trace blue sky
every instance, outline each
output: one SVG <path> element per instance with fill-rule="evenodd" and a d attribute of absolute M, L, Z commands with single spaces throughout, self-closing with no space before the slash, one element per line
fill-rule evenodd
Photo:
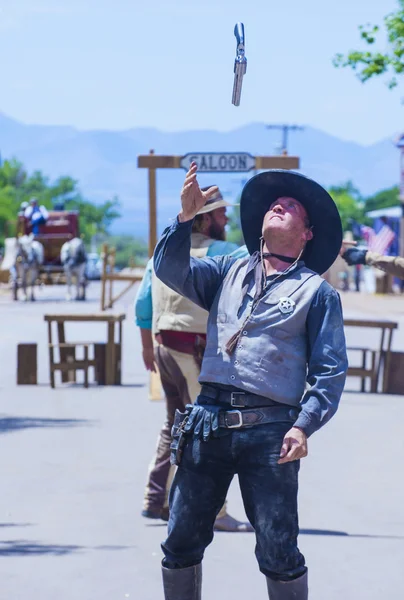
<path fill-rule="evenodd" d="M 342 138 L 368 144 L 392 135 L 404 127 L 404 106 L 401 102 L 400 90 L 390 92 L 382 80 L 362 85 L 349 70 L 335 70 L 331 62 L 334 54 L 359 46 L 358 24 L 381 23 L 382 17 L 397 6 L 393 0 L 340 0 L 332 2 L 317 0 L 250 1 L 232 0 L 205 0 L 198 2 L 179 0 L 0 0 L 0 35 L 1 75 L 0 111 L 26 123 L 72 125 L 82 129 L 124 129 L 134 127 L 154 127 L 165 130 L 206 129 L 228 130 L 250 122 L 263 121 L 269 123 L 287 122 L 314 126 Z M 232 29 L 237 20 L 245 23 L 248 71 L 244 81 L 241 106 L 237 108 L 231 104 L 235 42 Z"/>

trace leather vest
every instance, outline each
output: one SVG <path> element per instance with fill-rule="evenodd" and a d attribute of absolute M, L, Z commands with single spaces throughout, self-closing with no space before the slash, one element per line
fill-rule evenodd
<path fill-rule="evenodd" d="M 243 326 L 251 308 L 256 285 L 251 282 L 247 295 L 242 299 L 242 282 L 246 273 L 247 260 L 239 260 L 231 267 L 215 299 L 209 314 L 207 333 L 207 342 L 199 382 L 204 382 L 236 386 L 240 389 L 267 397 L 279 402 L 298 406 L 305 389 L 307 368 L 307 345 L 306 322 L 308 312 L 314 296 L 324 280 L 314 272 L 304 266 L 293 271 L 282 281 L 273 283 L 259 302 L 248 322 Z M 228 354 L 225 347 L 228 341 L 242 327 L 242 332 L 236 347 L 232 354 Z"/>
<path fill-rule="evenodd" d="M 158 279 L 153 270 L 152 281 L 153 320 L 152 325 L 153 334 L 156 334 L 163 330 L 186 331 L 196 333 L 206 333 L 208 312 L 203 309 L 184 297 L 172 290 Z M 196 232 L 191 235 L 191 256 L 197 258 L 202 258 L 206 257 L 210 245 L 216 241 Z"/>

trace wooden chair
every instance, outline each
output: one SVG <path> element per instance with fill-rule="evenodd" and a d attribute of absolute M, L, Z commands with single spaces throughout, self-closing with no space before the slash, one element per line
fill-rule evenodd
<path fill-rule="evenodd" d="M 359 376 L 361 379 L 361 392 L 366 392 L 366 379 L 370 377 L 370 393 L 377 393 L 378 373 L 376 357 L 377 359 L 377 351 L 366 347 L 347 347 L 347 351 L 357 352 L 361 353 L 362 357 L 361 366 L 353 366 L 349 365 L 348 372 L 348 376 Z M 370 368 L 368 368 L 368 355 L 370 355 Z"/>
<path fill-rule="evenodd" d="M 365 382 L 366 378 L 370 378 L 372 394 L 378 392 L 380 376 L 383 368 L 382 392 L 386 391 L 388 382 L 387 378 L 389 371 L 389 366 L 391 355 L 392 339 L 394 330 L 398 328 L 398 323 L 389 320 L 381 319 L 358 319 L 344 318 L 344 327 L 351 327 L 355 328 L 357 336 L 361 336 L 361 331 L 367 329 L 370 331 L 378 331 L 380 336 L 378 350 L 367 347 L 359 346 L 348 346 L 347 351 L 359 351 L 362 355 L 362 366 L 352 366 L 350 362 L 347 374 L 349 376 L 356 376 L 361 378 L 361 391 L 365 391 Z M 370 353 L 371 359 L 371 365 L 368 369 L 367 362 L 367 358 Z"/>
<path fill-rule="evenodd" d="M 95 361 L 90 359 L 88 351 L 89 347 L 87 343 L 78 342 L 76 343 L 69 343 L 49 344 L 50 370 L 50 377 L 51 387 L 55 389 L 55 371 L 59 371 L 70 374 L 68 381 L 76 381 L 76 371 L 80 370 L 84 370 L 84 387 L 88 389 L 88 368 L 91 366 L 95 366 Z M 81 347 L 84 349 L 84 355 L 83 359 L 76 359 L 76 348 Z M 59 348 L 59 362 L 55 362 L 54 349 Z"/>
<path fill-rule="evenodd" d="M 48 325 L 48 344 L 50 355 L 53 348 L 59 347 L 60 365 L 66 365 L 61 369 L 62 382 L 76 381 L 76 370 L 84 367 L 84 362 L 89 366 L 94 367 L 97 382 L 101 385 L 121 385 L 122 329 L 122 322 L 126 317 L 124 313 L 118 314 L 103 313 L 97 314 L 75 314 L 45 314 L 44 319 Z M 95 342 L 82 342 L 66 344 L 65 324 L 70 322 L 79 323 L 104 323 L 107 327 L 107 341 L 103 344 Z M 75 347 L 88 345 L 94 347 L 94 358 L 89 359 L 87 350 L 87 360 L 80 362 L 81 367 L 75 368 L 76 360 Z M 56 323 L 57 344 L 53 344 L 52 335 L 52 323 Z M 51 366 L 55 364 L 53 355 L 50 359 Z"/>

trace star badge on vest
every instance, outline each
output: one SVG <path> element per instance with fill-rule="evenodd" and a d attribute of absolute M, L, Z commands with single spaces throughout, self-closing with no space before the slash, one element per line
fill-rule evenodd
<path fill-rule="evenodd" d="M 278 307 L 281 313 L 284 314 L 289 314 L 293 312 L 295 308 L 296 303 L 290 298 L 288 297 L 281 297 L 278 303 Z"/>

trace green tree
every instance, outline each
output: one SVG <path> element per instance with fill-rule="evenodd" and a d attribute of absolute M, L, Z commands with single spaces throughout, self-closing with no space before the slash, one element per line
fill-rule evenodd
<path fill-rule="evenodd" d="M 119 199 L 115 197 L 98 205 L 94 204 L 83 197 L 79 190 L 77 181 L 68 176 L 62 176 L 52 182 L 41 171 L 35 171 L 29 176 L 22 164 L 16 159 L 4 160 L 0 168 L 0 246 L 4 245 L 4 238 L 15 236 L 16 230 L 17 216 L 22 202 L 28 202 L 32 197 L 36 197 L 39 203 L 52 210 L 55 201 L 64 201 L 67 209 L 75 209 L 79 211 L 80 230 L 88 244 L 94 234 L 100 234 L 107 235 L 114 220 L 120 217 L 119 208 Z"/>
<path fill-rule="evenodd" d="M 116 249 L 116 265 L 118 269 L 127 267 L 130 263 L 132 259 L 136 265 L 145 265 L 148 260 L 148 246 L 145 241 L 128 235 L 123 235 L 119 236 L 109 236 L 107 239 L 108 244 Z"/>
<path fill-rule="evenodd" d="M 330 187 L 328 191 L 335 202 L 339 211 L 341 218 L 343 230 L 345 231 L 350 229 L 350 219 L 362 223 L 368 222 L 365 216 L 365 205 L 358 191 L 351 182 L 348 182 L 344 185 Z"/>
<path fill-rule="evenodd" d="M 336 67 L 349 67 L 358 72 L 356 73 L 361 82 L 365 82 L 376 76 L 387 75 L 387 85 L 391 89 L 398 85 L 398 80 L 397 76 L 401 76 L 404 71 L 404 0 L 398 0 L 399 7 L 396 11 L 388 14 L 384 19 L 384 27 L 388 42 L 388 48 L 386 52 L 363 50 L 365 51 L 355 50 L 350 52 L 346 55 L 342 54 L 337 54 L 334 58 L 333 62 Z M 380 30 L 379 26 L 366 25 L 359 27 L 361 39 L 369 46 L 373 46 L 376 44 Z"/>
<path fill-rule="evenodd" d="M 399 186 L 393 186 L 393 187 L 383 190 L 365 199 L 365 208 L 366 212 L 370 211 L 389 207 L 396 206 L 400 204 L 399 195 Z"/>
<path fill-rule="evenodd" d="M 107 235 L 113 221 L 120 217 L 119 208 L 119 201 L 117 197 L 98 205 L 89 202 L 85 200 L 79 195 L 67 201 L 66 205 L 66 209 L 71 210 L 77 210 L 79 213 L 79 223 L 80 231 L 86 243 L 90 243 L 91 239 L 94 235 L 101 234 Z"/>
<path fill-rule="evenodd" d="M 229 218 L 227 229 L 226 240 L 236 244 L 240 246 L 244 244 L 244 240 L 241 228 L 240 219 L 240 207 L 236 205 L 228 216 Z M 239 199 L 237 201 L 239 204 Z"/>

